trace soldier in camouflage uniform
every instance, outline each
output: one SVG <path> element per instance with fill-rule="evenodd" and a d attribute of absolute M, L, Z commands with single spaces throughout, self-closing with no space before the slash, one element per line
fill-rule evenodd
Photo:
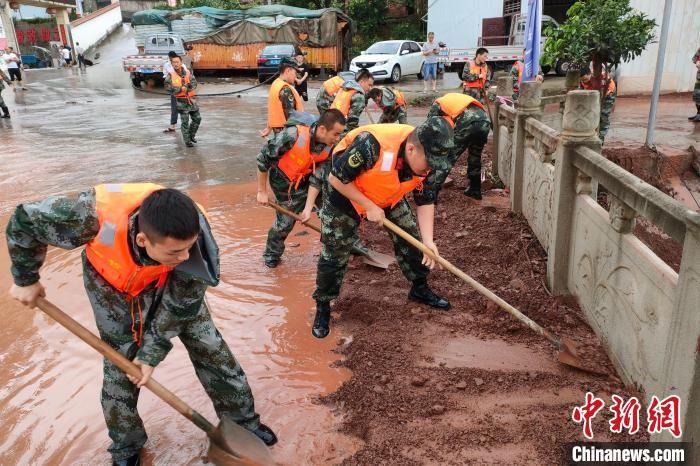
<path fill-rule="evenodd" d="M 464 192 L 465 195 L 478 200 L 482 199 L 481 190 L 481 162 L 482 152 L 487 140 L 490 129 L 490 120 L 485 110 L 477 105 L 469 105 L 452 121 L 454 136 L 454 147 L 450 151 L 447 157 L 446 169 L 431 171 L 426 180 L 427 184 L 437 187 L 435 191 L 436 196 L 452 168 L 463 153 L 468 150 L 467 168 L 470 185 Z M 459 94 L 453 93 L 448 93 L 434 102 L 429 109 L 428 117 L 447 117 L 441 106 L 441 102 L 453 97 L 457 99 L 466 99 Z"/>
<path fill-rule="evenodd" d="M 346 129 L 345 134 L 359 126 L 359 120 L 366 106 L 366 95 L 372 87 L 374 83 L 374 78 L 369 70 L 362 68 L 356 75 L 356 80 L 349 80 L 343 83 L 341 89 L 336 95 L 331 107 L 340 110 L 346 118 Z"/>
<path fill-rule="evenodd" d="M 340 144 L 339 152 L 334 155 L 327 181 L 324 185 L 322 208 L 320 212 L 322 249 L 318 264 L 316 287 L 313 297 L 318 305 L 311 335 L 324 339 L 330 331 L 330 301 L 338 296 L 343 281 L 352 247 L 357 240 L 357 233 L 361 218 L 351 200 L 362 206 L 366 212 L 367 219 L 380 224 L 385 216 L 414 237 L 422 240 L 425 245 L 437 254 L 437 249 L 432 238 L 434 215 L 434 195 L 428 194 L 436 189 L 424 182 L 422 189 L 416 189 L 413 193 L 417 208 L 418 222 L 406 199 L 402 197 L 395 205 L 383 209 L 374 203 L 360 191 L 357 184 L 359 178 L 366 174 L 378 163 L 387 163 L 387 157 L 397 156 L 396 169 L 399 180 L 409 182 L 429 170 L 446 170 L 447 155 L 453 144 L 452 130 L 443 118 L 431 118 L 407 135 L 397 152 L 387 156 L 389 137 L 382 136 L 383 142 L 373 135 L 401 133 L 412 130 L 409 125 L 374 125 L 364 126 L 349 134 Z M 449 301 L 437 295 L 428 287 L 427 276 L 435 261 L 420 252 L 394 233 L 390 232 L 397 260 L 404 275 L 412 284 L 409 299 L 424 303 L 436 308 L 447 310 L 450 306 Z M 381 148 L 384 144 L 388 144 L 383 152 Z M 349 144 L 344 150 L 342 144 Z"/>
<path fill-rule="evenodd" d="M 280 65 L 279 72 L 279 77 L 273 81 L 268 98 L 268 123 L 266 128 L 258 134 L 263 137 L 278 133 L 284 129 L 284 122 L 295 112 L 304 112 L 304 107 L 301 98 L 294 87 L 297 77 L 297 73 L 296 62 L 290 58 L 285 58 Z"/>
<path fill-rule="evenodd" d="M 346 123 L 344 116 L 337 110 L 331 109 L 324 113 L 318 122 L 311 114 L 297 113 L 287 121 L 287 127 L 266 142 L 257 158 L 258 170 L 258 202 L 264 205 L 268 205 L 267 183 L 268 179 L 276 200 L 282 206 L 298 214 L 304 209 L 310 184 L 320 191 L 322 182 L 319 178 L 312 176 L 314 165 L 317 170 L 326 163 L 322 161 L 318 164 L 313 164 L 310 160 L 312 154 L 330 153 L 331 147 L 337 143 Z M 268 233 L 263 259 L 266 266 L 272 268 L 277 266 L 285 248 L 284 242 L 294 226 L 296 220 L 277 211 L 274 223 Z M 300 125 L 309 126 L 310 141 L 306 141 L 305 149 L 297 149 L 309 155 L 309 173 L 299 173 L 297 179 L 290 179 L 291 173 L 285 173 L 286 165 L 279 166 L 282 158 L 292 156 L 288 153 L 295 147 L 299 138 Z"/>
<path fill-rule="evenodd" d="M 461 78 L 463 82 L 463 92 L 478 100 L 483 104 L 487 104 L 488 90 L 490 87 L 489 72 L 487 64 L 488 56 L 488 50 L 482 47 L 477 49 L 474 60 L 468 60 L 463 69 Z"/>
<path fill-rule="evenodd" d="M 390 88 L 382 87 L 375 87 L 369 91 L 368 98 L 374 100 L 378 107 L 382 109 L 382 114 L 378 123 L 392 123 L 397 122 L 401 124 L 407 124 L 406 102 L 403 96 L 400 92 Z"/>
<path fill-rule="evenodd" d="M 165 86 L 171 95 L 175 96 L 177 109 L 181 119 L 181 131 L 183 139 L 187 147 L 192 147 L 197 141 L 195 137 L 201 122 L 201 116 L 195 98 L 197 83 L 196 79 L 192 73 L 182 65 L 181 57 L 176 55 L 170 59 L 173 66 L 173 73 L 166 75 L 165 80 Z M 177 85 L 172 85 L 174 81 Z"/>
<path fill-rule="evenodd" d="M 164 359 L 172 347 L 171 339 L 178 336 L 187 350 L 198 377 L 214 404 L 218 416 L 228 418 L 250 430 L 268 444 L 276 442 L 275 434 L 260 421 L 245 374 L 214 324 L 204 299 L 207 286 L 217 286 L 219 279 L 218 249 L 206 220 L 189 197 L 178 191 L 160 188 L 156 185 L 122 185 L 103 185 L 71 197 L 57 196 L 41 201 L 18 205 L 6 229 L 12 276 L 15 283 L 9 294 L 24 304 L 34 308 L 38 298 L 45 295 L 39 274 L 49 245 L 69 249 L 103 243 L 108 224 L 102 225 L 97 211 L 107 212 L 96 200 L 99 192 L 123 192 L 148 186 L 156 190 L 144 198 L 139 209 L 127 217 L 122 251 L 130 257 L 131 265 L 121 262 L 118 271 L 127 266 L 143 269 L 164 265 L 175 269 L 139 290 L 120 292 L 105 275 L 98 272 L 87 251 L 83 251 L 83 279 L 101 338 L 141 368 L 142 379 L 129 377 L 105 358 L 104 363 L 104 380 L 101 395 L 102 408 L 112 443 L 109 449 L 115 466 L 139 465 L 139 452 L 148 438 L 136 408 L 140 387 L 146 383 L 155 367 Z"/>
<path fill-rule="evenodd" d="M 321 115 L 328 110 L 333 102 L 339 88 L 345 80 L 341 74 L 327 79 L 322 85 L 317 95 L 316 104 L 319 115 Z M 334 93 L 329 93 L 329 89 L 333 92 Z"/>
<path fill-rule="evenodd" d="M 617 95 L 616 84 L 612 77 L 609 76 L 607 72 L 603 71 L 601 78 L 605 91 L 601 104 L 600 111 L 600 118 L 598 130 L 601 142 L 603 144 L 610 126 L 610 116 L 613 110 Z M 589 67 L 585 67 L 580 70 L 580 89 L 593 90 L 592 79 L 592 73 Z"/>
<path fill-rule="evenodd" d="M 690 120 L 696 122 L 700 122 L 700 47 L 693 56 L 692 63 L 696 66 L 697 70 L 696 75 L 696 80 L 693 93 L 693 99 L 696 106 L 696 114 L 687 118 Z"/>
<path fill-rule="evenodd" d="M 0 118 L 10 118 L 9 110 L 5 103 L 3 97 L 2 99 L 1 93 L 5 88 L 5 83 L 11 86 L 11 81 L 5 74 L 1 69 L 0 72 L 0 108 L 3 112 L 3 114 Z"/>

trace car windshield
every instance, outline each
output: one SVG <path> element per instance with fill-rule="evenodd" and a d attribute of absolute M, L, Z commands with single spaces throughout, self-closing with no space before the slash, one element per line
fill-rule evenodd
<path fill-rule="evenodd" d="M 272 46 L 268 46 L 264 48 L 262 54 L 271 55 L 289 54 L 293 54 L 293 46 L 289 45 L 274 45 Z"/>
<path fill-rule="evenodd" d="M 372 45 L 366 51 L 367 54 L 396 54 L 400 45 L 399 43 L 384 42 L 380 42 Z"/>

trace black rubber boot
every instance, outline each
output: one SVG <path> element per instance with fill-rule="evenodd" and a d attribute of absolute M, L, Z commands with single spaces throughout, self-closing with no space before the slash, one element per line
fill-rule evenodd
<path fill-rule="evenodd" d="M 278 440 L 274 432 L 267 426 L 261 423 L 257 429 L 250 431 L 263 441 L 266 446 L 271 446 L 277 443 Z"/>
<path fill-rule="evenodd" d="M 317 302 L 317 308 L 312 330 L 312 335 L 317 338 L 321 339 L 326 337 L 330 331 L 329 325 L 330 323 L 330 319 L 331 307 L 329 302 Z"/>
<path fill-rule="evenodd" d="M 475 177 L 470 176 L 469 179 L 470 181 L 469 188 L 464 191 L 464 195 L 472 198 L 478 200 L 482 200 L 481 187 L 481 180 L 480 176 L 473 176 Z"/>
<path fill-rule="evenodd" d="M 423 283 L 414 283 L 409 293 L 409 299 L 413 301 L 419 302 L 441 310 L 449 310 L 451 305 L 448 300 L 439 296 L 432 291 L 425 282 Z"/>
<path fill-rule="evenodd" d="M 9 110 L 7 106 L 4 105 L 0 107 L 1 111 L 2 109 L 3 114 L 1 118 L 11 118 Z"/>
<path fill-rule="evenodd" d="M 196 144 L 197 142 L 196 138 L 194 137 L 196 136 L 192 136 L 190 139 L 191 142 Z"/>
<path fill-rule="evenodd" d="M 140 464 L 139 453 L 128 458 L 116 461 L 113 461 L 112 465 L 115 466 L 139 466 Z"/>
<path fill-rule="evenodd" d="M 276 268 L 279 264 L 280 260 L 275 258 L 264 258 L 264 265 L 268 268 L 273 269 L 271 268 Z"/>

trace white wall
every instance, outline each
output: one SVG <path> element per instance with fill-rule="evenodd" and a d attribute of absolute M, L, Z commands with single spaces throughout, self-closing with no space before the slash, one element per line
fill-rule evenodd
<path fill-rule="evenodd" d="M 661 87 L 661 92 L 687 92 L 693 90 L 696 77 L 696 69 L 691 60 L 693 55 L 700 45 L 700 0 L 675 0 L 672 7 Z M 649 94 L 652 90 L 658 51 L 658 42 L 649 45 L 643 53 L 633 61 L 621 65 L 618 72 L 618 85 L 620 94 Z M 658 41 L 663 16 L 664 0 L 631 0 L 631 6 L 645 13 L 657 21 L 656 36 Z"/>
<path fill-rule="evenodd" d="M 436 41 L 442 41 L 452 48 L 470 48 L 477 47 L 478 38 L 481 34 L 483 18 L 498 17 L 502 16 L 503 10 L 503 2 L 498 0 L 429 0 L 428 15 L 428 30 L 435 33 Z"/>
<path fill-rule="evenodd" d="M 88 15 L 84 18 L 71 23 L 73 42 L 78 43 L 86 50 L 101 41 L 117 27 L 121 24 L 122 20 L 120 6 L 113 4 Z"/>

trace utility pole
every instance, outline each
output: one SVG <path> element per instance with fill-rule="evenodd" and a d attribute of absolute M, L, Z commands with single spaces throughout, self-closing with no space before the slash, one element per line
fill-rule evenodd
<path fill-rule="evenodd" d="M 664 10 L 660 36 L 655 74 L 649 115 L 645 142 L 648 147 L 653 145 L 655 123 L 661 83 L 664 65 L 665 53 L 668 36 L 668 31 L 670 24 L 670 17 L 672 6 L 672 0 L 665 0 Z"/>

